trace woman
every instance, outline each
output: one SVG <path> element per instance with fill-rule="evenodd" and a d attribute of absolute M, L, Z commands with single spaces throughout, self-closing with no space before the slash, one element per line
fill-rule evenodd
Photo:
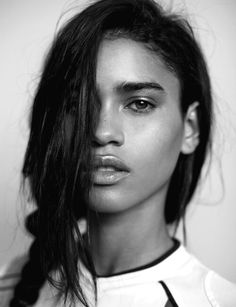
<path fill-rule="evenodd" d="M 178 226 L 195 191 L 207 153 L 211 148 L 212 112 L 211 87 L 206 64 L 200 48 L 188 23 L 182 17 L 164 12 L 160 6 L 150 0 L 101 0 L 93 4 L 70 20 L 60 31 L 52 44 L 34 100 L 31 117 L 30 135 L 23 168 L 23 178 L 30 188 L 32 198 L 38 209 L 27 218 L 26 227 L 35 237 L 29 253 L 30 257 L 24 267 L 11 299 L 10 306 L 117 306 L 122 304 L 128 306 L 233 306 L 236 301 L 236 291 L 234 286 L 198 262 L 169 232 L 169 225 Z M 82 219 L 87 220 L 87 231 L 81 232 L 78 222 Z M 51 289 L 47 281 L 53 285 Z"/>

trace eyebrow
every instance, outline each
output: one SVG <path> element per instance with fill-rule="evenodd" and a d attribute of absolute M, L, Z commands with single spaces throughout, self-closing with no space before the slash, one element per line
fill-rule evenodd
<path fill-rule="evenodd" d="M 122 82 L 122 83 L 118 85 L 115 87 L 115 91 L 120 92 L 128 93 L 130 92 L 142 90 L 147 89 L 154 89 L 159 91 L 163 91 L 164 93 L 164 89 L 159 83 L 153 82 Z"/>

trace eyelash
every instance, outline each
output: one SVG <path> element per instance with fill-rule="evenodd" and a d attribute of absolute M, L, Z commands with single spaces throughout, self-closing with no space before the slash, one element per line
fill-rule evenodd
<path fill-rule="evenodd" d="M 151 103 L 150 102 L 143 99 L 136 99 L 134 100 L 128 104 L 125 108 L 128 108 L 137 113 L 147 113 L 151 111 L 151 110 L 155 108 L 155 105 Z M 136 107 L 136 109 L 129 107 L 133 104 L 136 104 L 140 102 L 144 102 L 147 107 L 148 104 L 148 108 L 141 109 L 137 109 Z"/>

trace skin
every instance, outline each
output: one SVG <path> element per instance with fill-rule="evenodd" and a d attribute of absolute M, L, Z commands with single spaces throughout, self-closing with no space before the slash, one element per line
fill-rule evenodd
<path fill-rule="evenodd" d="M 120 38 L 113 40 L 104 40 L 101 44 L 98 54 L 96 75 L 97 89 L 101 103 L 101 108 L 99 120 L 94 139 L 94 154 L 99 155 L 114 155 L 123 161 L 130 169 L 130 175 L 113 185 L 94 185 L 89 197 L 90 217 L 90 241 L 96 270 L 99 275 L 106 275 L 120 272 L 143 265 L 157 258 L 169 249 L 173 244 L 168 232 L 164 217 L 164 204 L 171 176 L 174 170 L 180 152 L 189 153 L 193 151 L 197 145 L 196 102 L 188 111 L 185 119 L 182 115 L 180 109 L 180 82 L 174 73 L 170 71 L 159 57 L 142 44 L 129 39 Z M 139 83 L 154 83 L 157 88 L 144 88 L 140 90 L 133 89 L 133 85 Z M 129 89 L 123 85 L 133 83 Z"/>

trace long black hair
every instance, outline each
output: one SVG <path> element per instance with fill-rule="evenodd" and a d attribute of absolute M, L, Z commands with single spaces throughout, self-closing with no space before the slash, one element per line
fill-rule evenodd
<path fill-rule="evenodd" d="M 69 20 L 60 30 L 54 40 L 44 64 L 42 76 L 33 103 L 30 124 L 30 134 L 22 172 L 24 181 L 30 186 L 31 197 L 37 209 L 26 219 L 26 228 L 36 237 L 31 247 L 29 260 L 23 269 L 21 279 L 16 288 L 10 306 L 25 306 L 36 302 L 41 288 L 46 279 L 52 283 L 63 297 L 71 302 L 81 301 L 84 306 L 90 306 L 81 286 L 79 262 L 83 262 L 89 270 L 93 278 L 94 288 L 96 294 L 96 273 L 89 250 L 89 246 L 85 244 L 78 226 L 78 219 L 88 215 L 86 200 L 92 184 L 91 175 L 91 164 L 92 160 L 91 147 L 99 111 L 99 104 L 96 98 L 96 86 L 95 82 L 96 60 L 99 45 L 104 38 L 115 39 L 119 37 L 126 37 L 144 44 L 158 54 L 170 70 L 177 75 L 181 85 L 181 109 L 184 117 L 189 105 L 196 101 L 198 102 L 199 144 L 195 151 L 188 155 L 180 154 L 177 164 L 171 179 L 165 206 L 165 219 L 167 224 L 177 225 L 183 217 L 196 188 L 207 153 L 211 146 L 212 108 L 211 86 L 205 60 L 189 23 L 182 17 L 165 11 L 152 0 L 101 0 L 92 4 Z"/>

